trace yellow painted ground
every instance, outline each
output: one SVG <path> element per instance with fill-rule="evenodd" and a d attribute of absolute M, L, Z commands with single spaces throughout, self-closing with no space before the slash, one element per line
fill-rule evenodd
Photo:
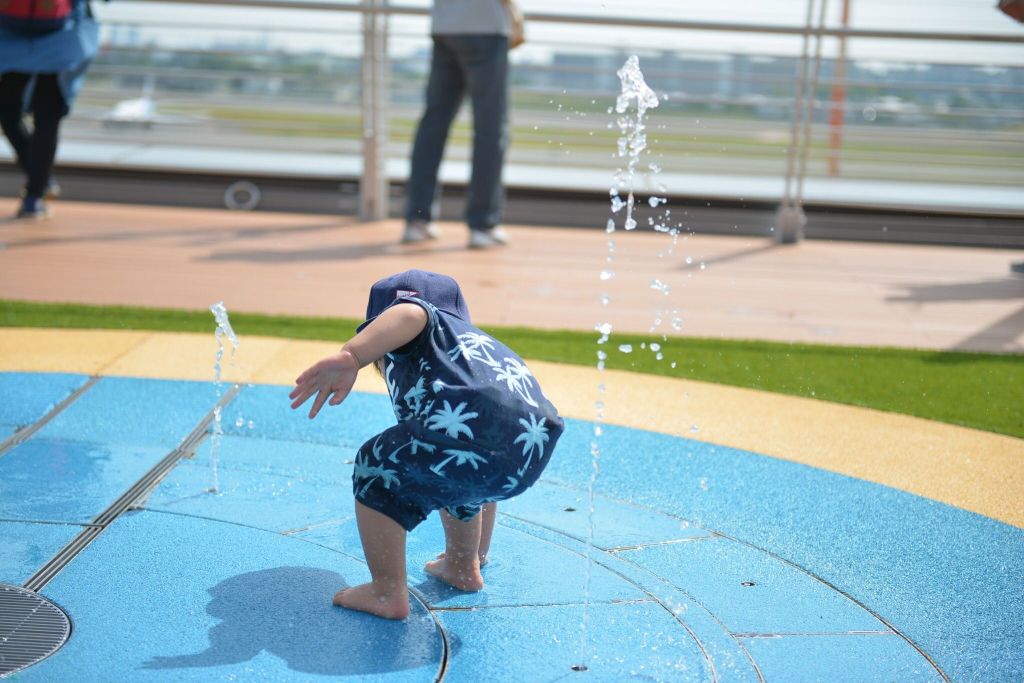
<path fill-rule="evenodd" d="M 767 455 L 890 486 L 991 517 L 1024 529 L 1024 440 L 891 413 L 700 382 L 532 361 L 529 365 L 563 416 L 594 420 L 596 400 L 604 400 L 606 423 L 677 435 Z M 212 380 L 216 347 L 213 335 L 104 331 L 0 328 L 0 371 L 61 372 L 153 378 Z M 338 348 L 336 343 L 245 337 L 232 364 L 230 352 L 224 353 L 224 381 L 289 385 L 304 368 Z M 355 388 L 359 391 L 383 393 L 383 384 L 373 372 L 362 372 Z M 607 387 L 603 397 L 597 391 L 601 382 Z"/>

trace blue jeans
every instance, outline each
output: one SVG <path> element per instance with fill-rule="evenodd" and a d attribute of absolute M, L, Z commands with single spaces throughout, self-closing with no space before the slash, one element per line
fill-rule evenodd
<path fill-rule="evenodd" d="M 466 221 L 471 230 L 491 230 L 500 223 L 504 196 L 501 177 L 505 153 L 508 145 L 507 98 L 508 38 L 501 35 L 466 35 L 434 35 L 431 69 L 426 92 L 426 107 L 418 127 L 413 148 L 405 215 L 406 220 L 432 220 L 436 218 L 440 186 L 437 177 L 450 127 L 467 92 L 472 103 L 473 119 L 472 171 L 466 199 Z"/>

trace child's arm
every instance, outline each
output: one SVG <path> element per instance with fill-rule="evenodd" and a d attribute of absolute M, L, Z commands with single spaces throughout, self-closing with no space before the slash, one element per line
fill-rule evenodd
<path fill-rule="evenodd" d="M 309 368 L 296 379 L 296 385 L 289 397 L 294 400 L 290 406 L 294 409 L 305 403 L 315 392 L 316 396 L 309 414 L 310 419 L 314 418 L 330 395 L 330 405 L 338 405 L 347 397 L 355 381 L 359 369 L 378 360 L 386 354 L 403 346 L 413 340 L 422 332 L 427 322 L 427 312 L 418 304 L 392 306 L 387 309 L 352 339 L 344 345 L 339 353 L 326 357 Z"/>

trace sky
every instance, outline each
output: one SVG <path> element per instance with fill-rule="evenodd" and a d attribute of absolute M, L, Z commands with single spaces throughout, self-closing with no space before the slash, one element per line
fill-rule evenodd
<path fill-rule="evenodd" d="M 145 36 L 168 45 L 179 46 L 227 39 L 294 50 L 316 49 L 339 54 L 356 54 L 362 45 L 355 34 L 359 22 L 353 14 L 186 6 L 121 0 L 110 3 L 94 3 L 95 12 L 110 25 L 127 22 L 149 27 Z M 799 53 L 801 39 L 797 37 L 721 32 L 673 31 L 620 27 L 599 27 L 533 22 L 528 25 L 528 44 L 518 51 L 515 58 L 527 61 L 545 61 L 555 49 L 591 50 L 612 49 L 641 50 L 661 47 L 692 52 L 739 52 L 781 55 Z M 519 0 L 526 13 L 590 14 L 597 17 L 658 19 L 779 25 L 801 25 L 805 22 L 808 0 L 735 0 L 712 2 L 705 0 Z M 1024 35 L 1024 24 L 1018 24 L 995 9 L 996 0 L 850 0 L 851 28 Z M 994 44 L 857 39 L 849 41 L 848 50 L 853 59 L 967 63 L 1024 66 L 1024 43 Z M 392 23 L 392 49 L 402 54 L 425 46 L 426 20 L 419 18 L 395 18 Z M 827 26 L 838 26 L 842 0 L 828 0 Z M 394 6 L 427 8 L 431 0 L 392 0 Z M 824 55 L 835 55 L 838 40 L 825 40 Z M 244 33 L 225 31 L 225 27 L 252 27 Z M 198 25 L 220 25 L 219 30 L 198 31 Z"/>

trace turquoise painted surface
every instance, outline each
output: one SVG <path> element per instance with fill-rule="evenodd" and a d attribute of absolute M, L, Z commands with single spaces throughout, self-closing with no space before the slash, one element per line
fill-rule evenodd
<path fill-rule="evenodd" d="M 4 521 L 0 521 L 0 584 L 21 585 L 80 532 L 82 527 L 73 525 Z"/>
<path fill-rule="evenodd" d="M 844 596 L 792 566 L 753 548 L 725 538 L 713 537 L 695 541 L 655 546 L 619 553 L 621 557 L 646 569 L 684 590 L 718 617 L 732 633 L 760 633 L 764 634 L 863 631 L 889 631 L 884 624 Z"/>
<path fill-rule="evenodd" d="M 317 480 L 292 478 L 280 475 L 225 468 L 218 468 L 218 494 L 210 493 L 213 482 L 211 469 L 206 466 L 182 463 L 168 476 L 146 502 L 146 507 L 150 509 L 211 518 L 281 532 L 299 529 L 354 515 L 354 503 L 350 484 L 346 482 L 325 483 Z"/>
<path fill-rule="evenodd" d="M 24 428 L 40 419 L 60 402 L 89 380 L 86 375 L 58 373 L 38 373 L 0 372 L 0 425 L 8 425 L 16 429 Z"/>
<path fill-rule="evenodd" d="M 582 541 L 590 541 L 592 524 L 592 541 L 595 546 L 603 549 L 620 548 L 666 541 L 707 536 L 709 532 L 681 519 L 646 508 L 598 497 L 593 502 L 593 515 L 589 511 L 591 503 L 586 490 L 558 486 L 542 481 L 521 496 L 501 504 L 503 513 L 526 522 L 553 529 Z"/>
<path fill-rule="evenodd" d="M 308 403 L 305 409 L 290 410 L 289 387 L 257 386 L 243 388 L 242 392 L 223 412 L 224 433 L 280 440 L 327 444 L 355 452 L 361 444 L 396 422 L 387 396 L 354 392 L 341 406 L 325 408 L 315 420 L 308 420 Z M 235 425 L 240 417 L 243 421 L 241 426 Z M 254 428 L 249 429 L 248 423 L 251 419 Z"/>
<path fill-rule="evenodd" d="M 438 614 L 452 641 L 460 647 L 449 660 L 449 673 L 451 681 L 575 681 L 575 677 L 587 681 L 677 681 L 682 683 L 713 680 L 708 662 L 694 641 L 671 615 L 653 602 L 592 605 L 585 614 L 582 604 L 520 608 L 490 608 L 472 612 L 442 612 Z M 585 674 L 571 669 L 581 664 L 589 667 Z M 587 625 L 585 642 L 580 627 L 585 617 Z"/>
<path fill-rule="evenodd" d="M 687 554 L 703 544 L 727 544 L 727 538 L 693 540 L 600 554 L 595 609 L 630 615 L 631 626 L 597 652 L 608 658 L 637 651 L 635 639 L 664 631 L 650 609 L 672 617 L 674 608 L 705 642 L 723 680 L 751 680 L 742 650 L 729 651 L 718 622 L 733 630 L 806 626 L 808 615 L 826 614 L 837 629 L 857 622 L 867 612 L 833 613 L 836 595 L 823 583 L 819 594 L 765 573 L 767 584 L 793 593 L 792 605 L 745 601 L 734 582 L 775 562 L 757 549 L 783 557 L 867 605 L 928 652 L 953 680 L 1019 680 L 1024 678 L 1024 598 L 1017 569 L 1024 565 L 1024 531 L 903 492 L 755 454 L 658 434 L 606 426 L 597 489 L 595 540 L 605 548 L 651 544 L 720 532 L 752 545 L 723 556 Z M 99 624 L 99 611 L 88 605 L 88 593 L 106 596 L 97 603 L 141 630 L 146 657 L 172 657 L 176 667 L 160 668 L 102 644 L 119 626 L 92 626 L 68 643 L 74 660 L 88 673 L 123 666 L 128 681 L 147 676 L 199 681 L 240 670 L 251 679 L 294 680 L 316 676 L 299 659 L 316 656 L 288 638 L 251 652 L 216 646 L 212 652 L 235 663 L 210 663 L 206 647 L 227 631 L 237 640 L 260 640 L 255 630 L 213 630 L 254 606 L 235 601 L 231 609 L 207 611 L 211 589 L 241 575 L 243 586 L 265 587 L 281 579 L 328 593 L 337 582 L 359 582 L 367 577 L 354 531 L 346 453 L 393 419 L 386 397 L 357 395 L 325 420 L 310 421 L 287 408 L 287 387 L 247 387 L 224 414 L 228 433 L 219 457 L 224 496 L 202 494 L 209 481 L 206 450 L 177 468 L 147 503 L 179 514 L 141 513 L 119 521 L 47 588 L 65 597 L 73 618 Z M 587 565 L 579 553 L 582 522 L 557 506 L 583 499 L 592 469 L 589 454 L 592 425 L 571 419 L 541 486 L 503 508 L 516 517 L 499 528 L 483 594 L 459 595 L 416 572 L 440 547 L 440 533 L 431 519 L 409 538 L 410 582 L 458 632 L 450 681 L 471 680 L 479 673 L 477 634 L 498 633 L 501 612 L 562 609 L 571 616 L 580 605 Z M 24 447 L 36 448 L 52 482 L 127 481 L 140 450 L 175 446 L 213 404 L 213 387 L 199 383 L 104 379 L 37 437 L 0 459 L 0 487 L 8 475 L 31 481 L 31 457 L 3 466 Z M 893 636 L 824 636 L 817 640 L 740 638 L 744 646 L 782 681 L 826 676 L 830 660 L 843 675 L 929 677 L 928 664 L 903 640 Z M 527 617 L 509 616 L 505 650 L 533 657 L 536 637 L 572 628 L 575 616 Z M 31 486 L 0 490 L 0 503 L 16 515 L 47 510 L 73 517 L 84 510 L 73 495 L 34 499 Z M 432 676 L 426 663 L 398 671 L 360 670 L 359 676 Z M 567 649 L 551 641 L 537 659 L 559 669 Z M 32 676 L 72 671 L 63 651 Z M 76 454 L 45 459 L 46 448 L 71 443 Z M 687 663 L 682 675 L 706 676 L 681 645 Z M 310 603 L 294 592 L 276 614 Z M 348 630 L 345 643 L 365 643 L 365 629 Z M 296 533 L 291 537 L 244 527 L 240 524 Z M 376 667 L 396 655 L 383 649 L 376 657 Z M 692 589 L 709 611 L 686 599 Z M 322 574 L 290 571 L 295 567 L 329 572 Z M 125 584 L 144 576 L 141 590 Z M 149 584 L 149 573 L 170 587 Z M 202 666 L 182 665 L 200 655 Z M 77 457 L 93 447 L 96 457 Z M 674 666 L 672 656 L 657 666 Z M 653 680 L 677 680 L 660 673 Z"/>
<path fill-rule="evenodd" d="M 177 446 L 217 403 L 216 390 L 212 383 L 137 379 L 106 377 L 96 383 L 80 398 L 46 425 L 36 436 L 42 438 L 115 445 L 124 444 L 139 444 L 168 451 Z"/>
<path fill-rule="evenodd" d="M 444 549 L 444 536 L 436 514 L 415 529 L 409 536 L 407 559 L 410 585 L 433 607 L 456 608 L 561 604 L 568 602 L 582 603 L 585 598 L 586 557 L 565 548 L 513 529 L 497 527 L 492 543 L 492 559 L 483 570 L 486 587 L 481 593 L 465 593 L 451 588 L 423 572 L 422 567 Z M 605 568 L 595 567 L 591 576 L 590 599 L 596 602 L 643 599 L 644 595 L 633 586 Z M 335 548 L 355 557 L 363 556 L 354 519 L 334 527 L 315 528 L 301 534 L 303 538 Z"/>
<path fill-rule="evenodd" d="M 901 683 L 939 683 L 943 680 L 921 655 L 910 647 L 898 636 L 856 635 L 818 635 L 800 636 L 790 635 L 778 638 L 757 638 L 743 639 L 745 645 L 756 659 L 767 681 L 786 683 L 804 683 L 808 681 L 819 681 L 833 683 L 860 683 L 864 681 L 897 681 Z M 799 661 L 799 668 L 793 665 Z"/>
<path fill-rule="evenodd" d="M 237 470 L 342 485 L 351 489 L 352 460 L 355 450 L 343 446 L 296 441 L 257 436 L 250 433 L 243 436 L 224 435 L 221 439 L 217 454 L 218 469 Z M 189 462 L 199 467 L 209 467 L 214 440 L 210 438 L 202 442 Z"/>
<path fill-rule="evenodd" d="M 1015 568 L 1024 566 L 1024 530 L 905 492 L 749 452 L 664 435 L 611 426 L 604 429 L 598 492 L 680 517 L 770 551 L 810 571 L 875 610 L 924 649 L 953 680 L 1024 680 L 1024 589 Z M 590 477 L 591 465 L 588 451 L 593 425 L 571 419 L 545 476 L 554 483 L 579 486 Z"/>
<path fill-rule="evenodd" d="M 167 454 L 163 449 L 129 444 L 82 443 L 41 438 L 37 435 L 0 457 L 0 518 L 28 521 L 33 520 L 59 521 L 83 524 L 89 523 Z"/>
<path fill-rule="evenodd" d="M 355 681 L 433 681 L 441 663 L 442 641 L 433 619 L 417 604 L 407 622 L 392 622 L 334 607 L 330 599 L 337 590 L 369 578 L 363 563 L 301 540 L 230 524 L 153 512 L 139 512 L 120 518 L 42 592 L 72 615 L 75 632 L 69 642 L 52 657 L 18 675 L 18 681 L 209 681 L 213 680 L 300 681 L 339 679 Z"/>

